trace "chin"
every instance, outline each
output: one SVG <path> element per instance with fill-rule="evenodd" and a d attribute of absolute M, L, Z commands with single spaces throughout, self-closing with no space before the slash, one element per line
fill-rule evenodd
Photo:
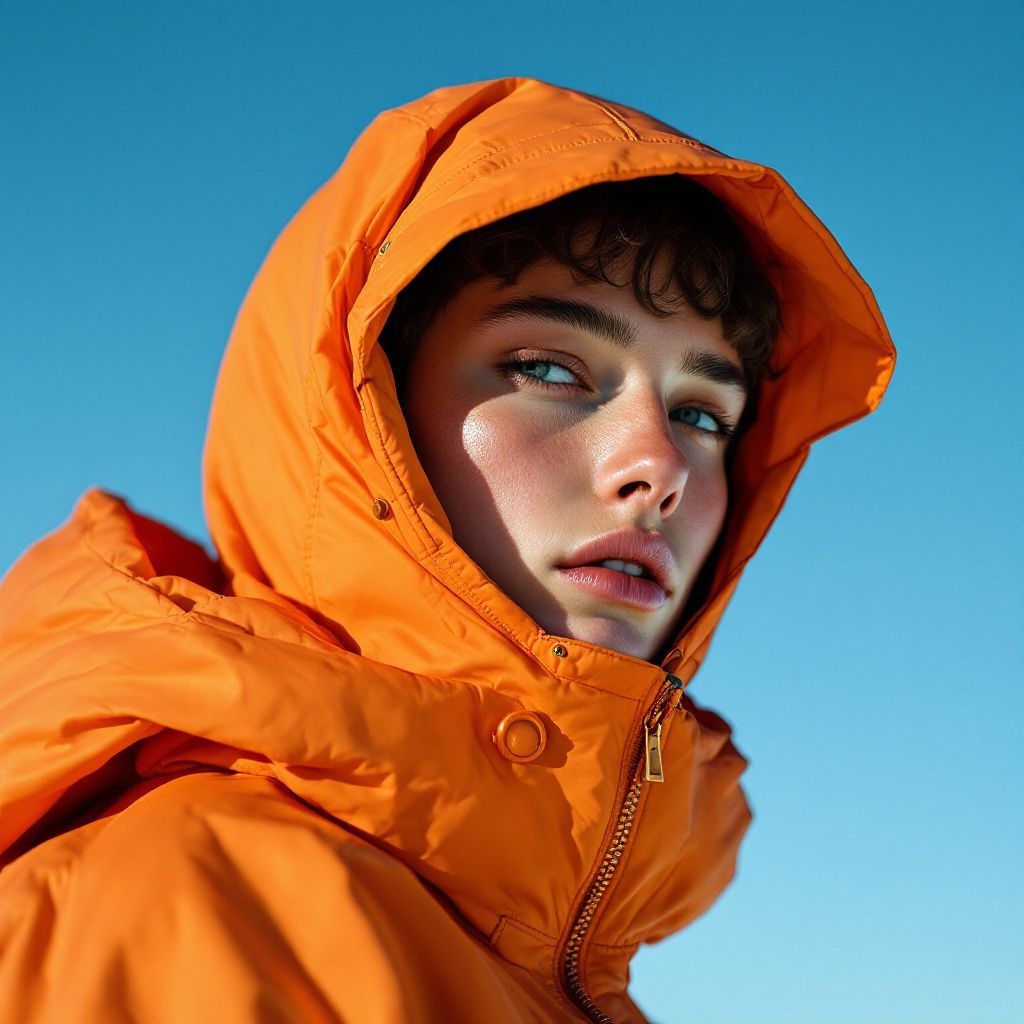
<path fill-rule="evenodd" d="M 589 616 L 578 616 L 568 615 L 561 635 L 606 648 L 621 654 L 644 660 L 650 660 L 657 648 L 656 638 L 639 630 L 634 626 L 617 619 Z"/>

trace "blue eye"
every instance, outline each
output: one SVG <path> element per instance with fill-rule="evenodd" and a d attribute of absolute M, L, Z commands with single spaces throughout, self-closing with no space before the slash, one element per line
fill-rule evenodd
<path fill-rule="evenodd" d="M 521 360 L 514 364 L 523 374 L 544 383 L 557 384 L 579 384 L 578 378 L 563 366 L 552 361 L 532 360 Z"/>
<path fill-rule="evenodd" d="M 725 425 L 709 413 L 698 407 L 685 407 L 679 411 L 678 421 L 685 425 L 695 427 L 700 430 L 711 433 L 723 433 L 727 432 Z"/>

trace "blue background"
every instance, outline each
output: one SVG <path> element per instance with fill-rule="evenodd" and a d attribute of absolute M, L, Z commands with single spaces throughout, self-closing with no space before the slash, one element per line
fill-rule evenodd
<path fill-rule="evenodd" d="M 752 759 L 746 786 L 756 815 L 734 884 L 711 912 L 684 932 L 635 958 L 633 994 L 654 1020 L 733 1024 L 1010 1022 L 1024 1019 L 1021 757 L 1024 636 L 1021 626 L 1021 278 L 1024 7 L 1019 2 L 757 3 L 342 3 L 66 4 L 5 2 L 0 13 L 2 183 L 0 285 L 0 569 L 65 518 L 82 490 L 99 484 L 195 536 L 205 537 L 198 476 L 207 409 L 222 350 L 242 295 L 274 237 L 376 113 L 443 85 L 522 73 L 638 106 L 727 152 L 776 166 L 829 226 L 875 291 L 901 354 L 893 384 L 880 412 L 817 445 L 787 507 L 743 582 L 692 693 L 733 721 L 738 746 Z"/>

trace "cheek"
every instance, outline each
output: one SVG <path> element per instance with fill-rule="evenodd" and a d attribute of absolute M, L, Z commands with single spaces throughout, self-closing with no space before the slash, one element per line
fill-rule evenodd
<path fill-rule="evenodd" d="M 704 466 L 692 466 L 682 501 L 684 535 L 693 557 L 700 563 L 708 556 L 720 533 L 725 521 L 728 505 L 728 485 L 724 468 L 719 462 Z"/>
<path fill-rule="evenodd" d="M 472 411 L 463 421 L 461 435 L 462 457 L 469 462 L 487 489 L 491 500 L 511 533 L 519 538 L 530 520 L 543 517 L 543 512 L 569 497 L 564 445 L 559 445 L 537 417 L 524 416 L 521 410 L 503 409 L 499 400 Z"/>
<path fill-rule="evenodd" d="M 480 399 L 471 387 L 465 394 L 449 388 L 445 400 L 414 401 L 406 412 L 417 453 L 447 515 L 457 542 L 493 576 L 501 580 L 501 568 L 530 558 L 534 547 L 542 543 L 572 495 L 566 444 L 559 443 L 555 426 L 536 414 L 525 415 L 514 395 Z M 415 394 L 445 395 L 443 390 L 424 387 Z"/>

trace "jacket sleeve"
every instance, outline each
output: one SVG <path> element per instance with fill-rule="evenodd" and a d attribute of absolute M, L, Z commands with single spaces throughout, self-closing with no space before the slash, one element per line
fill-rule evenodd
<path fill-rule="evenodd" d="M 149 791 L 123 809 L 39 846 L 0 871 L 0 1020 L 32 1024 L 195 1024 L 196 1020 L 232 1024 L 339 1024 L 404 1024 L 448 1020 L 453 1007 L 488 1007 L 488 1019 L 509 1022 L 553 1019 L 525 1009 L 532 1001 L 503 963 L 399 861 L 293 797 L 273 780 L 253 776 L 200 773 L 180 777 Z"/>

